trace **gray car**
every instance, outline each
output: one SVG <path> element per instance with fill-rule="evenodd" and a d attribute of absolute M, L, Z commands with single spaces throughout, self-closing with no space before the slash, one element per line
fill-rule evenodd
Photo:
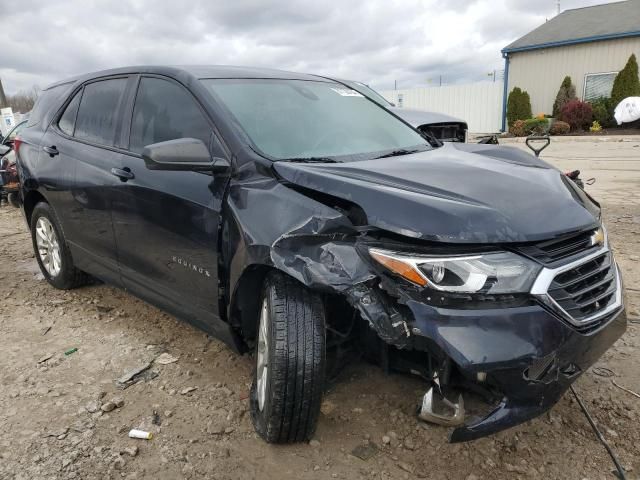
<path fill-rule="evenodd" d="M 337 80 L 362 94 L 391 111 L 421 132 L 428 134 L 444 142 L 466 142 L 468 126 L 464 120 L 455 117 L 440 113 L 413 109 L 401 108 L 390 102 L 377 92 L 367 85 L 361 82 L 348 80 Z"/>
<path fill-rule="evenodd" d="M 25 127 L 27 123 L 27 119 L 20 122 L 16 125 L 9 131 L 5 137 L 0 138 L 0 144 L 5 145 L 10 149 L 5 153 L 0 152 L 0 162 L 3 160 L 7 160 L 7 164 L 15 164 L 15 154 L 13 150 L 13 144 L 16 137 L 21 130 Z"/>

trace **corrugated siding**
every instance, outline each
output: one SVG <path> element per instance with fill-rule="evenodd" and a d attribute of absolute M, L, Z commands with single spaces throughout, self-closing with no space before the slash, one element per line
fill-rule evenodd
<path fill-rule="evenodd" d="M 570 75 L 576 88 L 577 96 L 582 99 L 585 74 L 618 71 L 623 68 L 631 54 L 635 53 L 636 57 L 640 58 L 640 37 L 629 38 L 594 42 L 570 46 L 550 48 L 510 54 L 509 85 L 509 91 L 516 86 L 520 87 L 528 92 L 531 98 L 533 114 L 542 113 L 551 114 L 554 100 L 561 83 L 566 75 Z"/>
<path fill-rule="evenodd" d="M 481 83 L 435 87 L 430 87 L 385 91 L 381 92 L 384 97 L 398 106 L 402 103 L 402 107 L 415 109 L 432 111 L 446 114 L 463 119 L 468 123 L 469 131 L 475 133 L 486 133 L 499 131 L 501 126 L 501 118 L 503 87 L 502 82 L 481 82 Z M 398 99 L 401 94 L 402 102 Z"/>

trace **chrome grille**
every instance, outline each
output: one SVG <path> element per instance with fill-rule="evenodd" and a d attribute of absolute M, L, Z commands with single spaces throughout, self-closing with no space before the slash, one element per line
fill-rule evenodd
<path fill-rule="evenodd" d="M 544 267 L 538 276 L 530 292 L 552 310 L 583 333 L 593 330 L 616 315 L 622 307 L 622 286 L 619 272 L 607 243 L 605 245 L 577 259 L 554 268 Z"/>
<path fill-rule="evenodd" d="M 606 309 L 615 297 L 616 289 L 616 280 L 610 252 L 606 252 L 586 262 L 556 276 L 550 286 L 548 293 L 564 311 L 577 321 L 582 322 Z"/>

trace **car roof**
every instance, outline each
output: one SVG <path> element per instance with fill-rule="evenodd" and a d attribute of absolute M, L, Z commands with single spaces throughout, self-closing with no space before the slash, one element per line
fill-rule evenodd
<path fill-rule="evenodd" d="M 72 77 L 49 85 L 45 90 L 67 83 L 90 80 L 94 78 L 123 74 L 146 73 L 165 75 L 177 77 L 187 75 L 197 79 L 214 78 L 254 78 L 287 79 L 322 81 L 331 81 L 324 78 L 312 75 L 267 68 L 221 65 L 194 65 L 178 66 L 142 65 L 117 68 L 93 72 Z"/>

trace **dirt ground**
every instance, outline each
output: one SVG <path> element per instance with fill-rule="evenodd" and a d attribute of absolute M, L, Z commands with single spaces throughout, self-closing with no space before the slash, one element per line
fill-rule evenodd
<path fill-rule="evenodd" d="M 216 340 L 120 290 L 99 284 L 63 293 L 52 288 L 41 278 L 34 258 L 29 234 L 18 210 L 0 207 L 0 479 L 212 478 L 217 479 L 392 479 L 401 478 L 464 479 L 611 479 L 613 465 L 569 393 L 549 413 L 515 428 L 471 443 L 452 445 L 447 443 L 448 429 L 419 422 L 414 413 L 425 386 L 420 380 L 398 375 L 386 376 L 376 367 L 364 363 L 350 364 L 326 394 L 315 440 L 308 444 L 272 447 L 256 437 L 246 408 L 253 358 L 237 356 Z M 623 141 L 564 140 L 553 143 L 542 156 L 564 169 L 583 169 L 583 178 L 595 177 L 598 182 L 586 189 L 603 204 L 605 222 L 627 286 L 627 308 L 633 320 L 626 333 L 596 366 L 577 380 L 576 388 L 632 478 L 640 478 L 640 399 L 614 386 L 613 382 L 640 393 L 640 138 L 625 137 Z M 168 365 L 153 364 L 141 381 L 122 391 L 113 382 L 127 371 L 145 364 L 165 351 L 179 359 Z M 152 440 L 136 440 L 126 437 L 132 427 L 154 432 Z M 358 446 L 368 446 L 372 457 L 362 461 L 351 453 Z M 106 413 L 99 408 L 113 400 L 124 404 Z"/>

